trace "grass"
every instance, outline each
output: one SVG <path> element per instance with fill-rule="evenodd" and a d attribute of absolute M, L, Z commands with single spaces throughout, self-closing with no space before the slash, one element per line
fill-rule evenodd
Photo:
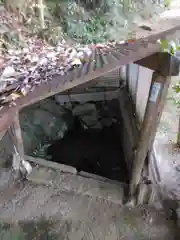
<path fill-rule="evenodd" d="M 53 45 L 55 45 L 60 41 L 64 39 L 70 39 L 76 42 L 85 44 L 92 43 L 97 43 L 117 40 L 116 41 L 132 38 L 134 34 L 133 31 L 134 27 L 137 23 L 141 22 L 146 18 L 150 18 L 164 9 L 161 5 L 154 3 L 154 0 L 144 1 L 129 1 L 129 6 L 125 0 L 99 0 L 99 5 L 93 4 L 91 0 L 60 0 L 46 0 L 45 11 L 45 22 L 46 28 L 42 30 L 40 27 L 39 20 L 36 7 L 29 7 L 26 19 L 23 23 L 24 30 L 31 36 L 38 36 Z M 0 27 L 0 45 L 5 44 L 7 48 L 9 48 L 8 44 L 18 46 L 18 45 L 22 46 L 23 42 L 23 34 L 21 35 L 16 31 L 12 32 L 9 28 L 5 33 L 1 32 L 5 30 L 2 28 L 7 26 L 3 23 Z M 88 4 L 84 4 L 84 2 L 88 2 Z"/>
<path fill-rule="evenodd" d="M 159 4 L 155 4 L 151 0 L 146 3 L 142 1 L 129 1 L 129 5 L 125 5 L 125 1 L 115 0 L 114 1 L 110 0 L 99 1 L 101 4 L 90 9 L 82 4 L 77 4 L 76 1 L 70 0 L 68 1 L 62 1 L 56 5 L 56 17 L 58 18 L 62 28 L 65 34 L 79 42 L 84 43 L 92 43 L 103 42 L 117 40 L 123 40 L 133 35 L 133 29 L 137 22 L 142 21 L 146 18 L 150 18 L 156 14 L 163 9 Z M 51 13 L 53 9 L 51 5 Z M 50 2 L 48 0 L 48 5 Z M 79 1 L 80 3 L 83 1 Z"/>

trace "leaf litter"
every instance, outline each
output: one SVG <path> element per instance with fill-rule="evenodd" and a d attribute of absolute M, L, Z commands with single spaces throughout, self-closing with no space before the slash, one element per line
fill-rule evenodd
<path fill-rule="evenodd" d="M 2 61 L 3 64 L 0 65 L 0 91 L 1 95 L 0 99 L 2 104 L 9 101 L 6 96 L 1 94 L 6 92 L 6 88 L 11 85 L 15 85 L 10 94 L 12 95 L 13 100 L 21 96 L 26 95 L 29 91 L 33 91 L 35 87 L 48 82 L 56 75 L 63 76 L 69 71 L 76 67 L 80 67 L 83 63 L 89 61 L 92 51 L 88 46 L 80 46 L 71 47 L 67 45 L 62 43 L 55 47 L 47 46 L 36 46 L 35 44 L 31 43 L 28 48 L 24 48 L 20 50 L 10 50 L 4 55 L 4 59 Z"/>
<path fill-rule="evenodd" d="M 3 42 L 3 47 L 1 47 L 1 31 L 0 34 L 0 102 L 1 107 L 7 104 L 10 106 L 15 104 L 15 100 L 23 96 L 32 91 L 38 86 L 45 84 L 50 83 L 55 76 L 63 76 L 75 68 L 81 68 L 86 63 L 90 62 L 93 52 L 97 49 L 98 54 L 106 55 L 106 49 L 110 47 L 114 48 L 117 42 L 113 42 L 106 44 L 92 44 L 88 45 L 76 44 L 71 44 L 64 40 L 61 40 L 56 46 L 52 46 L 43 40 L 38 38 L 37 36 L 33 36 L 29 37 L 24 26 L 17 21 L 13 15 L 11 15 L 5 10 L 0 9 L 1 16 L 0 17 L 0 24 L 8 25 L 8 29 L 15 29 L 20 42 L 23 35 L 24 44 L 13 48 L 6 46 L 6 42 Z M 133 39 L 133 44 L 137 40 Z M 118 44 L 125 43 L 121 41 Z"/>
<path fill-rule="evenodd" d="M 97 47 L 97 49 L 101 48 L 101 54 L 108 46 L 101 43 L 101 47 L 94 45 L 82 45 L 78 44 L 73 46 L 68 44 L 64 41 L 63 41 L 56 46 L 51 46 L 38 39 L 30 39 L 26 42 L 28 43 L 28 47 L 23 48 L 19 49 L 10 49 L 5 52 L 3 57 L 0 58 L 0 104 L 3 105 L 10 102 L 14 101 L 18 98 L 24 96 L 29 92 L 34 90 L 34 88 L 43 84 L 49 83 L 56 76 L 63 76 L 75 68 L 81 68 L 84 64 L 89 62 L 91 58 L 93 52 Z"/>
<path fill-rule="evenodd" d="M 55 46 L 53 46 L 37 36 L 30 36 L 25 26 L 19 22 L 17 18 L 2 7 L 0 7 L 0 24 L 5 27 L 2 34 L 0 29 L 0 105 L 2 109 L 4 105 L 15 105 L 15 100 L 26 95 L 38 86 L 49 83 L 52 81 L 55 76 L 64 76 L 70 71 L 76 68 L 80 68 L 85 64 L 89 63 L 93 53 L 97 48 L 100 54 L 106 54 L 104 50 L 110 46 L 114 47 L 114 43 L 109 44 L 109 46 L 105 44 L 94 44 L 84 45 L 77 43 L 67 41 L 63 39 Z M 9 46 L 9 42 L 6 39 L 12 31 L 15 34 L 18 42 L 17 46 L 13 44 Z M 11 35 L 10 38 L 14 38 L 14 34 L 13 37 Z"/>

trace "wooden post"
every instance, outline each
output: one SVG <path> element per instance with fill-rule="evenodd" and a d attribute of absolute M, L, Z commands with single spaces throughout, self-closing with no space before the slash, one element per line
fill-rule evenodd
<path fill-rule="evenodd" d="M 13 167 L 17 170 L 21 170 L 22 159 L 23 161 L 24 159 L 24 152 L 23 141 L 22 137 L 20 124 L 19 121 L 19 114 L 17 111 L 14 116 L 13 122 L 9 130 L 10 135 L 12 139 L 13 145 L 14 145 L 15 155 L 13 161 Z"/>
<path fill-rule="evenodd" d="M 138 145 L 134 153 L 133 166 L 132 177 L 130 189 L 130 194 L 133 195 L 136 188 L 139 183 L 140 183 L 142 171 L 144 166 L 145 159 L 147 155 L 148 151 L 151 147 L 153 142 L 161 115 L 164 107 L 168 89 L 170 82 L 170 77 L 166 77 L 156 72 L 154 72 L 152 77 L 152 81 L 149 94 L 144 118 L 140 134 Z"/>

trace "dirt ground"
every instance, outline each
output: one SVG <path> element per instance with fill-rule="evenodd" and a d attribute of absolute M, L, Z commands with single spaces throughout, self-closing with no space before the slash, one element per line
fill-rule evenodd
<path fill-rule="evenodd" d="M 0 175 L 0 186 L 1 190 L 0 203 L 0 218 L 2 222 L 0 229 L 0 239 L 6 240 L 11 239 L 42 239 L 89 240 L 108 240 L 125 239 L 129 240 L 150 239 L 174 239 L 174 226 L 172 221 L 166 217 L 162 209 L 158 209 L 153 206 L 140 206 L 136 208 L 126 207 L 122 206 L 123 188 L 119 183 L 113 182 L 104 182 L 97 180 L 89 179 L 71 174 L 64 174 L 54 170 L 40 167 L 36 169 L 28 182 L 21 183 L 13 182 L 12 172 L 8 171 L 2 171 Z"/>

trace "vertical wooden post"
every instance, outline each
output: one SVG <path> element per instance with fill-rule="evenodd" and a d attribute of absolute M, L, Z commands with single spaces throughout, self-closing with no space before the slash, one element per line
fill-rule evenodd
<path fill-rule="evenodd" d="M 144 166 L 145 159 L 147 155 L 148 151 L 151 147 L 153 142 L 161 115 L 164 107 L 168 89 L 170 82 L 170 77 L 166 77 L 156 72 L 154 72 L 152 78 L 152 80 L 149 95 L 144 118 L 140 134 L 138 145 L 134 153 L 133 166 L 132 177 L 130 189 L 130 194 L 133 195 L 136 188 L 139 183 L 140 183 L 142 171 Z"/>
<path fill-rule="evenodd" d="M 13 122 L 9 130 L 10 132 L 10 133 L 14 147 L 15 152 L 16 156 L 13 163 L 16 170 L 20 170 L 22 162 L 23 159 L 24 161 L 24 150 L 23 141 L 22 137 L 20 124 L 19 121 L 19 114 L 17 111 L 14 116 Z"/>

